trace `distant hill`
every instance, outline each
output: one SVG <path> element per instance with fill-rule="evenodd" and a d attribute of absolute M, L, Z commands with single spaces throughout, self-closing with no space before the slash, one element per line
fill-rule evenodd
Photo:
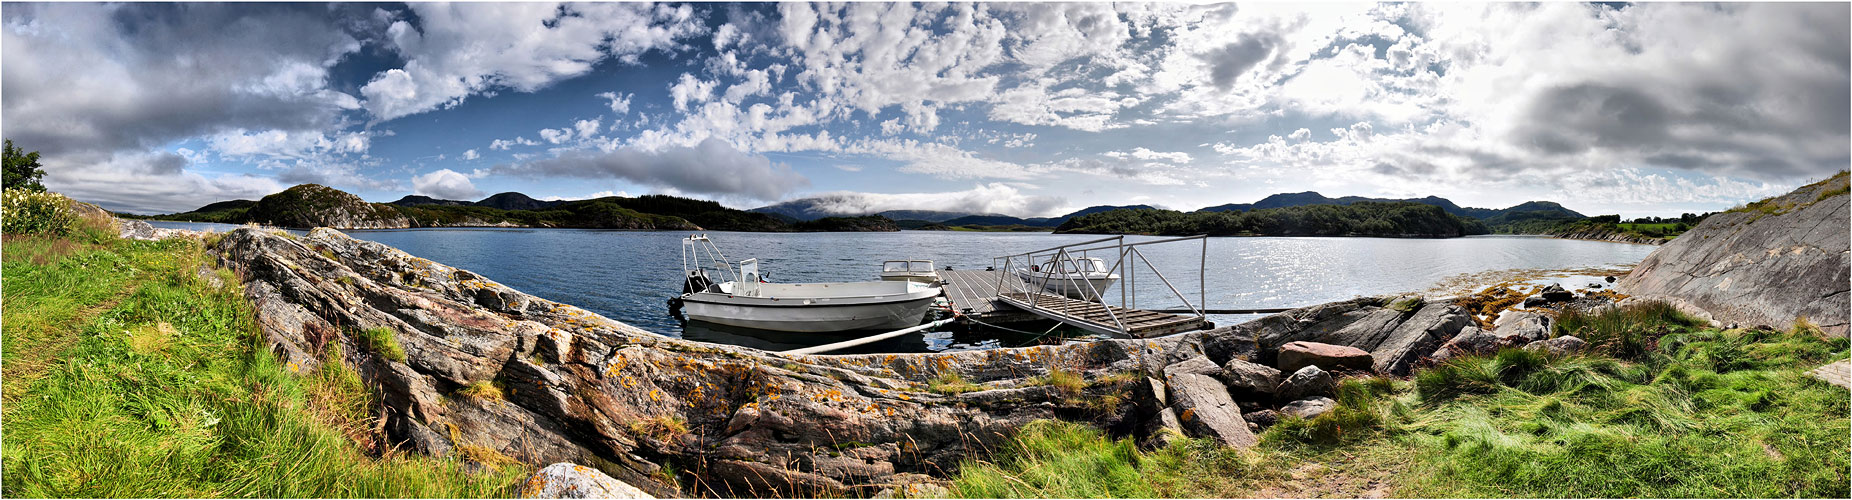
<path fill-rule="evenodd" d="M 988 215 L 968 216 L 947 220 L 941 223 L 950 226 L 978 225 L 983 226 L 1024 226 L 1053 228 L 1061 225 L 1072 218 L 1099 213 L 1117 210 L 1135 210 L 1156 209 L 1148 205 L 1130 205 L 1126 206 L 1095 206 L 1086 208 L 1057 217 L 1020 218 L 1000 215 Z"/>
<path fill-rule="evenodd" d="M 1507 219 L 1492 220 L 1497 217 L 1517 212 L 1524 212 L 1528 214 L 1512 217 L 1507 220 L 1526 220 L 1545 217 L 1554 218 L 1581 218 L 1585 216 L 1553 202 L 1533 201 L 1504 209 L 1494 209 L 1461 207 L 1447 199 L 1434 196 L 1406 199 L 1393 199 L 1350 196 L 1330 198 L 1313 191 L 1275 194 L 1251 204 L 1228 204 L 1202 208 L 1196 212 L 1220 212 L 1278 208 L 1314 205 L 1347 205 L 1359 202 L 1410 202 L 1441 207 L 1448 214 L 1485 220 L 1489 224 L 1504 223 Z"/>
<path fill-rule="evenodd" d="M 1154 209 L 1109 210 L 1073 218 L 1059 226 L 1056 233 L 1182 235 L 1205 234 L 1216 236 L 1359 236 L 1444 238 L 1486 233 L 1490 230 L 1478 219 L 1450 214 L 1439 206 L 1410 202 L 1356 202 L 1352 203 L 1322 203 L 1283 207 L 1242 210 L 1182 212 Z"/>
<path fill-rule="evenodd" d="M 445 206 L 470 206 L 475 204 L 473 202 L 453 200 L 438 199 L 420 195 L 408 195 L 398 200 L 388 203 L 393 205 L 404 206 L 438 205 Z"/>
<path fill-rule="evenodd" d="M 247 209 L 258 202 L 251 200 L 237 199 L 212 203 L 201 207 L 192 212 L 210 212 L 242 208 Z"/>
<path fill-rule="evenodd" d="M 943 222 L 961 217 L 969 216 L 975 214 L 960 212 L 922 210 L 890 210 L 873 214 L 882 216 L 896 221 L 905 220 L 918 220 L 930 222 Z"/>
<path fill-rule="evenodd" d="M 211 204 L 192 212 L 151 216 L 152 219 L 241 224 L 251 222 L 288 227 L 382 228 L 405 227 L 554 227 L 616 229 L 722 230 L 772 232 L 801 231 L 895 231 L 893 221 L 879 216 L 846 219 L 802 226 L 774 215 L 730 209 L 712 201 L 657 195 L 566 201 L 541 201 L 517 192 L 500 193 L 476 202 L 438 199 L 420 195 L 405 196 L 391 203 L 369 203 L 349 193 L 319 185 L 305 183 L 257 201 L 235 200 Z"/>
<path fill-rule="evenodd" d="M 474 203 L 478 206 L 494 208 L 504 210 L 540 210 L 569 203 L 568 201 L 539 201 L 519 192 L 506 192 L 493 195 Z"/>

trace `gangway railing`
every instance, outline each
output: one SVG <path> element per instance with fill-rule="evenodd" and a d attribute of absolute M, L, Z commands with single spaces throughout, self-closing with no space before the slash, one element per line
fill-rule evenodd
<path fill-rule="evenodd" d="M 1206 321 L 1206 270 L 1207 234 L 1128 243 L 1120 236 L 1108 237 L 993 258 L 993 267 L 1001 270 L 996 293 L 1002 297 L 1009 281 L 1020 276 L 1027 276 L 1026 306 L 1033 312 L 1044 310 L 1055 313 L 1059 312 L 1042 306 L 1035 294 L 1050 293 L 1049 283 L 1058 283 L 1059 294 L 1105 305 L 1104 295 L 1115 285 L 1119 288 L 1120 306 L 1135 313 L 1138 301 L 1138 268 L 1140 263 L 1168 289 L 1174 297 L 1185 305 L 1188 313 Z M 1201 245 L 1197 269 L 1198 301 L 1192 302 L 1144 253 L 1141 248 L 1153 245 L 1197 240 Z M 1104 277 L 1124 272 L 1116 282 L 1103 287 L 1087 277 L 1098 269 L 1093 254 L 1111 255 L 1113 264 L 1104 271 Z M 1079 326 L 1106 326 L 1122 335 L 1130 335 L 1130 326 L 1114 307 L 1101 307 L 1093 313 L 1102 311 L 1110 324 L 1094 320 L 1102 325 L 1074 325 Z M 1048 317 L 1059 318 L 1063 314 L 1056 314 Z"/>

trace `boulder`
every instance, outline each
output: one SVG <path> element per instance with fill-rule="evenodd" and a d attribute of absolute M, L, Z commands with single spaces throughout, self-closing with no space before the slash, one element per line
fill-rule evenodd
<path fill-rule="evenodd" d="M 1429 355 L 1448 340 L 1456 336 L 1473 323 L 1470 313 L 1460 306 L 1447 303 L 1432 303 L 1424 306 L 1394 331 L 1384 343 L 1371 353 L 1372 367 L 1378 373 L 1397 375 L 1406 375 L 1420 359 Z"/>
<path fill-rule="evenodd" d="M 1306 341 L 1340 345 L 1346 345 L 1374 335 L 1367 332 L 1393 327 L 1379 325 L 1384 321 L 1399 320 L 1401 313 L 1392 310 L 1383 312 L 1392 297 L 1366 297 L 1351 300 L 1317 305 L 1268 316 L 1232 327 L 1235 333 L 1249 335 L 1254 339 L 1255 355 L 1251 360 L 1262 364 L 1276 365 L 1275 354 L 1282 345 L 1295 341 Z M 1377 326 L 1352 326 L 1361 324 Z"/>
<path fill-rule="evenodd" d="M 1275 392 L 1275 400 L 1292 401 L 1318 396 L 1335 396 L 1337 388 L 1336 380 L 1328 373 L 1314 365 L 1303 367 L 1286 378 Z"/>
<path fill-rule="evenodd" d="M 1574 294 L 1556 283 L 1552 283 L 1539 291 L 1538 296 L 1548 303 L 1566 302 L 1574 299 Z"/>
<path fill-rule="evenodd" d="M 1331 398 L 1323 397 L 1314 397 L 1292 402 L 1282 407 L 1278 412 L 1282 415 L 1288 415 L 1304 419 L 1311 419 L 1336 409 L 1338 403 Z"/>
<path fill-rule="evenodd" d="M 556 463 L 538 470 L 524 483 L 517 496 L 525 499 L 598 498 L 625 499 L 651 499 L 655 498 L 642 490 L 611 477 L 596 469 L 570 463 Z"/>
<path fill-rule="evenodd" d="M 1504 311 L 1494 322 L 1495 327 L 1493 335 L 1501 338 L 1517 336 L 1528 342 L 1540 341 L 1549 337 L 1552 331 L 1553 321 L 1550 316 L 1528 311 Z"/>
<path fill-rule="evenodd" d="M 1529 296 L 1522 303 L 1523 308 L 1540 308 L 1548 305 L 1549 301 L 1540 296 Z"/>
<path fill-rule="evenodd" d="M 1227 389 L 1212 376 L 1192 373 L 1173 372 L 1167 374 L 1166 384 L 1170 389 L 1170 399 L 1178 420 L 1183 429 L 1196 436 L 1209 437 L 1227 446 L 1239 448 L 1247 448 L 1257 444 L 1258 440 L 1248 427 L 1237 404 L 1233 401 Z"/>
<path fill-rule="evenodd" d="M 1232 359 L 1223 365 L 1220 378 L 1232 393 L 1239 397 L 1250 398 L 1270 398 L 1280 383 L 1281 370 L 1239 359 Z"/>
<path fill-rule="evenodd" d="M 1650 254 L 1615 286 L 1618 292 L 1638 297 L 1675 297 L 1689 302 L 1724 324 L 1788 326 L 1803 318 L 1830 335 L 1846 337 L 1852 309 L 1852 293 L 1852 244 L 1847 176 L 1842 174 L 1742 208 L 1715 214 Z"/>
<path fill-rule="evenodd" d="M 1251 423 L 1255 424 L 1262 429 L 1269 427 L 1277 423 L 1279 416 L 1279 412 L 1269 409 L 1264 409 L 1251 412 L 1244 413 L 1244 418 Z"/>
<path fill-rule="evenodd" d="M 1174 441 L 1185 436 L 1177 411 L 1171 408 L 1165 408 L 1144 424 L 1140 431 L 1145 437 L 1139 442 L 1144 448 L 1154 449 L 1166 447 Z"/>
<path fill-rule="evenodd" d="M 1523 347 L 1524 349 L 1545 351 L 1552 355 L 1560 356 L 1582 351 L 1587 346 L 1586 342 L 1577 337 L 1565 335 L 1547 340 L 1531 343 Z"/>
<path fill-rule="evenodd" d="M 124 239 L 145 240 L 155 239 L 155 229 L 150 223 L 140 220 L 118 219 L 119 237 Z"/>
<path fill-rule="evenodd" d="M 1277 354 L 1277 365 L 1282 373 L 1291 373 L 1307 366 L 1317 366 L 1326 370 L 1349 370 L 1366 371 L 1370 370 L 1372 359 L 1370 353 L 1359 348 L 1312 342 L 1298 341 L 1282 345 Z"/>

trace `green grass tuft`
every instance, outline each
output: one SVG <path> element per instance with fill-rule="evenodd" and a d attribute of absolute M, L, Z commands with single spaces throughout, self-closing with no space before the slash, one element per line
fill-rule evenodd
<path fill-rule="evenodd" d="M 954 395 L 983 390 L 983 387 L 971 383 L 965 380 L 962 375 L 954 371 L 946 371 L 928 382 L 928 389 L 941 394 Z"/>
<path fill-rule="evenodd" d="M 381 327 L 358 330 L 356 336 L 367 350 L 378 354 L 390 360 L 403 363 L 406 359 L 406 355 L 396 339 L 396 332 L 389 328 Z"/>

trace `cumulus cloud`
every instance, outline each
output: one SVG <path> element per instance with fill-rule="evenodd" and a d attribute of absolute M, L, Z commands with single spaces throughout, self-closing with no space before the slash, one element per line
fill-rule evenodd
<path fill-rule="evenodd" d="M 483 193 L 476 188 L 468 176 L 448 169 L 441 169 L 412 177 L 413 193 L 440 199 L 461 200 L 471 200 L 483 197 Z"/>
<path fill-rule="evenodd" d="M 480 158 L 480 155 L 476 149 L 468 149 L 461 155 L 461 159 L 468 161 L 469 160 L 474 160 Z"/>
<path fill-rule="evenodd" d="M 813 202 L 818 210 L 830 213 L 859 215 L 892 210 L 931 210 L 987 214 L 1003 214 L 1024 217 L 1051 215 L 1068 203 L 1063 197 L 1026 194 L 1016 187 L 1002 183 L 975 184 L 970 190 L 933 193 L 886 193 L 834 192 L 808 196 L 803 199 Z"/>
<path fill-rule="evenodd" d="M 776 200 L 796 189 L 809 185 L 809 180 L 783 164 L 774 163 L 763 156 L 744 153 L 719 139 L 707 139 L 691 147 L 667 147 L 656 151 L 629 147 L 609 151 L 577 150 L 564 152 L 554 157 L 511 165 L 497 166 L 496 172 L 533 177 L 562 177 L 592 179 L 620 179 L 640 184 L 673 189 L 680 192 L 719 196 L 739 196 L 762 200 Z"/>
<path fill-rule="evenodd" d="M 457 105 L 472 95 L 501 87 L 529 93 L 559 80 L 585 74 L 597 63 L 610 58 L 631 63 L 647 51 L 674 48 L 680 40 L 705 33 L 705 28 L 689 6 L 612 3 L 577 4 L 525 3 L 466 4 L 414 3 L 417 25 L 410 19 L 396 20 L 385 32 L 393 48 L 407 61 L 403 67 L 384 71 L 360 89 L 366 109 L 379 121 Z"/>
<path fill-rule="evenodd" d="M 187 160 L 181 154 L 165 152 L 114 154 L 98 162 L 49 170 L 45 179 L 48 188 L 79 200 L 94 203 L 108 210 L 145 214 L 185 212 L 213 202 L 235 199 L 255 199 L 280 191 L 287 187 L 270 178 L 243 174 L 223 174 L 208 176 L 184 170 Z"/>
<path fill-rule="evenodd" d="M 283 4 L 8 4 L 4 6 L 5 23 L 0 48 L 5 67 L 0 113 L 8 117 L 6 135 L 20 145 L 45 153 L 49 168 L 99 162 L 119 151 L 148 149 L 190 137 L 246 130 L 272 131 L 291 136 L 317 136 L 338 126 L 342 111 L 358 107 L 356 99 L 324 85 L 329 66 L 359 47 L 359 40 L 334 24 L 352 8 Z"/>

